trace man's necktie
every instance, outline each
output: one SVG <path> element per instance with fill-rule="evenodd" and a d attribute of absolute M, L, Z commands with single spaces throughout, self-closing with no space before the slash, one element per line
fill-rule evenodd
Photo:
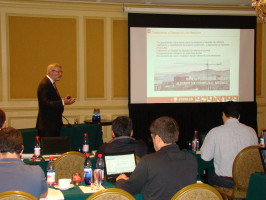
<path fill-rule="evenodd" d="M 55 82 L 54 81 L 53 85 L 59 98 L 61 99 L 61 98 L 57 89 Z"/>

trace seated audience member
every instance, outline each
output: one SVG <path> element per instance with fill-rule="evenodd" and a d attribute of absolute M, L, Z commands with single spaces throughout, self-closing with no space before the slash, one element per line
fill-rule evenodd
<path fill-rule="evenodd" d="M 9 128 L 4 128 L 0 130 L 0 186 L 0 192 L 2 192 L 14 190 L 26 192 L 34 196 L 39 199 L 41 194 L 43 198 L 47 195 L 48 187 L 43 170 L 39 166 L 35 166 L 27 165 L 22 162 L 20 158 L 22 154 L 23 150 L 23 141 L 21 133 L 17 130 L 11 127 L 7 127 Z"/>
<path fill-rule="evenodd" d="M 233 188 L 235 184 L 232 178 L 232 169 L 234 160 L 238 153 L 243 149 L 249 146 L 254 145 L 258 145 L 258 139 L 256 133 L 252 128 L 245 125 L 239 122 L 240 117 L 239 108 L 237 104 L 231 101 L 226 103 L 225 104 L 222 114 L 224 125 L 219 126 L 212 129 L 206 136 L 203 144 L 201 148 L 201 158 L 206 161 L 214 160 L 215 173 L 209 175 L 208 180 L 208 184 L 212 185 L 212 186 L 216 185 L 222 187 Z"/>
<path fill-rule="evenodd" d="M 179 127 L 177 123 L 173 118 L 167 117 L 160 117 L 153 122 L 150 127 L 151 136 L 152 138 L 154 147 L 156 152 L 144 156 L 140 161 L 129 178 L 124 173 L 116 178 L 116 187 L 123 189 L 134 195 L 134 194 L 142 192 L 143 198 L 145 200 L 170 200 L 177 191 L 190 184 L 196 183 L 197 177 L 197 161 L 194 155 L 190 153 L 181 151 L 176 143 L 179 136 Z"/>
<path fill-rule="evenodd" d="M 1 129 L 6 127 L 6 117 L 5 113 L 1 108 L 0 111 L 0 131 Z"/>
<path fill-rule="evenodd" d="M 112 135 L 113 139 L 107 143 L 106 143 L 99 147 L 98 152 L 97 150 L 96 159 L 98 154 L 112 153 L 121 152 L 125 152 L 134 151 L 137 156 L 141 157 L 146 154 L 147 154 L 148 150 L 147 146 L 144 142 L 140 141 L 137 140 L 133 138 L 132 121 L 129 117 L 125 116 L 120 116 L 115 119 L 112 123 Z"/>

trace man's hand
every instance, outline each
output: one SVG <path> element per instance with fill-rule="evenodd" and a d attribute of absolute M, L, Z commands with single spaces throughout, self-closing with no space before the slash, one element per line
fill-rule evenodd
<path fill-rule="evenodd" d="M 74 103 L 75 101 L 75 99 L 69 98 L 69 94 L 68 96 L 64 97 L 63 102 L 64 100 L 64 105 L 70 105 Z"/>
<path fill-rule="evenodd" d="M 129 176 L 128 178 L 125 174 L 123 174 L 119 175 L 116 179 L 116 181 L 121 180 L 119 179 L 129 180 Z"/>

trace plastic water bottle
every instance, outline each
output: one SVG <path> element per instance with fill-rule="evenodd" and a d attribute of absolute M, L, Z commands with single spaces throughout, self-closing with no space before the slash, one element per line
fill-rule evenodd
<path fill-rule="evenodd" d="M 97 109 L 96 116 L 96 121 L 99 122 L 101 121 L 100 110 L 101 109 Z"/>
<path fill-rule="evenodd" d="M 92 118 L 92 122 L 97 122 L 97 109 L 94 109 L 94 110 Z"/>
<path fill-rule="evenodd" d="M 96 168 L 101 170 L 101 181 L 100 186 L 104 181 L 105 177 L 104 174 L 105 176 L 104 169 L 104 161 L 102 157 L 102 154 L 98 154 L 98 158 L 96 164 Z"/>
<path fill-rule="evenodd" d="M 51 157 L 50 155 L 48 164 L 47 169 L 47 183 L 49 187 L 52 187 L 54 185 L 55 181 L 55 169 L 53 163 L 54 161 L 52 155 Z"/>
<path fill-rule="evenodd" d="M 41 157 L 41 147 L 40 143 L 39 136 L 36 136 L 35 142 L 34 145 L 34 155 L 36 159 L 37 157 L 37 159 Z"/>
<path fill-rule="evenodd" d="M 88 137 L 87 133 L 84 133 L 83 143 L 83 147 L 82 150 L 84 154 L 88 153 L 89 151 L 89 144 Z"/>
<path fill-rule="evenodd" d="M 93 183 L 92 169 L 92 165 L 90 159 L 90 155 L 88 152 L 86 155 L 86 159 L 84 165 L 84 181 L 86 185 L 91 185 L 91 183 Z"/>
<path fill-rule="evenodd" d="M 199 132 L 195 131 L 192 142 L 192 151 L 196 151 L 195 152 L 199 150 L 199 138 L 198 133 Z"/>

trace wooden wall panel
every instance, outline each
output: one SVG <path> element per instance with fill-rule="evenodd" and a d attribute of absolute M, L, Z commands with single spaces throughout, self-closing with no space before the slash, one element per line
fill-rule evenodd
<path fill-rule="evenodd" d="M 262 94 L 262 89 L 261 85 L 262 81 L 262 23 L 257 23 L 257 33 L 256 37 L 257 41 L 256 42 L 256 96 L 261 96 Z"/>
<path fill-rule="evenodd" d="M 113 97 L 128 97 L 128 21 L 126 20 L 113 20 L 113 53 L 113 57 L 112 55 L 113 61 Z"/>
<path fill-rule="evenodd" d="M 47 65 L 53 62 L 58 62 L 63 66 L 62 70 L 64 71 L 62 80 L 57 84 L 62 98 L 68 94 L 76 98 L 77 94 L 77 58 L 76 19 L 70 18 L 57 18 L 14 16 L 9 16 L 8 19 L 9 55 L 9 60 L 10 70 L 9 74 L 10 78 L 10 99 L 29 98 L 37 98 L 37 87 L 42 78 L 46 75 Z"/>
<path fill-rule="evenodd" d="M 104 53 L 104 19 L 86 19 L 85 24 L 86 36 L 85 34 L 86 40 L 86 56 L 86 72 L 87 70 L 86 76 L 87 94 L 87 98 L 103 98 L 105 97 L 104 92 L 104 66 L 105 62 Z"/>

